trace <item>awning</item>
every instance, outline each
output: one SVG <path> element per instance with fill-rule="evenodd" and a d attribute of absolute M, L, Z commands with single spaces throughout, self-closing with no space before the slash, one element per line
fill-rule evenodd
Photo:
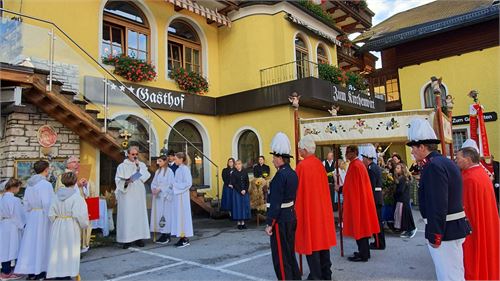
<path fill-rule="evenodd" d="M 164 0 L 178 7 L 185 9 L 202 16 L 217 23 L 231 27 L 231 22 L 228 17 L 208 8 L 202 6 L 190 0 Z"/>

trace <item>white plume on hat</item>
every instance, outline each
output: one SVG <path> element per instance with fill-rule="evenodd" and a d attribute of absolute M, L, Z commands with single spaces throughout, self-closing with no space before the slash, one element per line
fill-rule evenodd
<path fill-rule="evenodd" d="M 463 143 L 461 148 L 463 149 L 464 148 L 471 147 L 469 148 L 474 148 L 478 153 L 480 152 L 477 144 L 474 139 L 468 139 Z"/>
<path fill-rule="evenodd" d="M 377 153 L 375 147 L 372 145 L 374 144 L 367 144 L 363 145 L 363 150 L 359 150 L 359 155 L 362 155 L 360 156 L 368 158 L 373 159 L 377 159 Z"/>
<path fill-rule="evenodd" d="M 410 126 L 408 130 L 408 135 L 409 143 L 406 144 L 410 146 L 412 145 L 425 143 L 430 144 L 437 144 L 441 142 L 437 137 L 430 123 L 426 120 L 422 118 L 415 118 L 410 121 Z"/>
<path fill-rule="evenodd" d="M 291 149 L 290 142 L 288 138 L 284 133 L 280 132 L 278 132 L 273 138 L 271 144 L 271 149 L 273 154 L 284 155 L 290 155 Z"/>
<path fill-rule="evenodd" d="M 358 145 L 358 158 L 359 160 L 363 160 L 363 158 L 362 154 L 364 153 L 366 146 L 366 144 L 362 144 Z"/>

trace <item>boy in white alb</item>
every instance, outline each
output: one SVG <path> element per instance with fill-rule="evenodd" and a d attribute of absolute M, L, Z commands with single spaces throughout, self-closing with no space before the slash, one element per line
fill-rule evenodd
<path fill-rule="evenodd" d="M 25 223 L 25 213 L 20 199 L 14 196 L 19 192 L 21 185 L 21 181 L 12 178 L 5 184 L 5 192 L 0 199 L 0 238 L 0 261 L 2 265 L 0 279 L 7 280 L 20 279 L 22 276 L 13 273 L 12 263 L 17 259 L 23 230 Z"/>
<path fill-rule="evenodd" d="M 46 275 L 49 253 L 48 248 L 49 240 L 50 222 L 48 216 L 48 212 L 52 198 L 54 194 L 53 188 L 51 183 L 46 180 L 49 173 L 49 162 L 41 160 L 34 163 L 33 167 L 36 174 L 28 180 L 23 200 L 24 207 L 27 212 L 26 217 L 26 225 L 22 239 L 17 262 L 15 269 L 15 274 L 28 274 L 27 280 L 35 280 L 44 279 Z"/>
<path fill-rule="evenodd" d="M 73 188 L 77 180 L 76 174 L 72 172 L 66 172 L 61 177 L 61 181 L 65 187 L 59 188 L 54 197 L 50 206 L 48 216 L 52 224 L 50 231 L 50 246 L 49 250 L 50 254 L 47 273 L 47 278 L 64 278 L 69 279 L 78 276 L 80 263 L 80 248 L 81 230 L 87 227 L 89 222 L 87 206 L 77 189 Z"/>

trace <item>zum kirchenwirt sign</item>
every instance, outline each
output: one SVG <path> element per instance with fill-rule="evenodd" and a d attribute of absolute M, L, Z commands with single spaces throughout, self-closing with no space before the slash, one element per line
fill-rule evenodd
<path fill-rule="evenodd" d="M 354 105 L 365 108 L 375 109 L 375 101 L 366 97 L 361 96 L 363 95 L 352 86 L 350 84 L 347 88 L 347 91 L 340 89 L 337 85 L 333 85 L 332 90 L 333 90 L 332 95 L 334 103 L 335 102 L 341 101 L 349 104 Z"/>
<path fill-rule="evenodd" d="M 166 89 L 150 87 L 138 84 L 124 83 L 127 89 L 135 95 L 139 99 L 154 109 L 161 109 L 165 110 L 192 113 L 215 115 L 215 99 L 210 97 L 195 95 Z M 85 90 L 85 97 L 92 102 L 104 103 L 104 97 L 105 89 L 107 86 L 108 102 L 111 105 L 126 105 L 131 103 L 130 98 L 125 95 L 126 88 L 115 81 L 102 79 L 97 77 L 85 76 L 84 86 Z"/>

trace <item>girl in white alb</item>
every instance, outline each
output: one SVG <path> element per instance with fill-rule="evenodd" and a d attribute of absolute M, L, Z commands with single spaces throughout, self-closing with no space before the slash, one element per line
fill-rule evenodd
<path fill-rule="evenodd" d="M 77 189 L 73 188 L 78 178 L 74 172 L 67 172 L 62 175 L 61 180 L 65 187 L 60 187 L 53 198 L 49 211 L 48 216 L 52 224 L 50 232 L 50 256 L 47 273 L 47 278 L 56 278 L 73 277 L 78 276 L 80 263 L 80 252 L 81 230 L 87 227 L 89 223 L 88 211 L 85 201 Z"/>
<path fill-rule="evenodd" d="M 46 180 L 49 172 L 49 163 L 46 161 L 37 161 L 34 165 L 34 169 L 37 174 L 31 177 L 27 182 L 27 187 L 24 194 L 23 203 L 27 212 L 26 219 L 26 225 L 22 239 L 17 262 L 15 269 L 15 274 L 28 274 L 28 280 L 38 280 L 46 277 L 49 254 L 49 233 L 51 224 L 48 216 L 48 212 L 54 192 L 51 183 Z"/>
<path fill-rule="evenodd" d="M 25 212 L 20 199 L 14 195 L 19 192 L 21 185 L 21 181 L 12 178 L 6 183 L 5 192 L 0 199 L 0 261 L 2 265 L 0 279 L 7 280 L 17 279 L 22 276 L 13 273 L 12 263 L 17 259 L 23 230 L 25 225 Z"/>
<path fill-rule="evenodd" d="M 171 231 L 172 227 L 173 197 L 173 190 L 174 172 L 169 168 L 167 156 L 160 156 L 157 160 L 158 167 L 151 185 L 152 195 L 153 193 L 151 216 L 150 231 L 156 233 L 156 232 L 161 233 L 161 236 L 155 242 L 161 244 L 166 244 L 170 242 Z"/>

